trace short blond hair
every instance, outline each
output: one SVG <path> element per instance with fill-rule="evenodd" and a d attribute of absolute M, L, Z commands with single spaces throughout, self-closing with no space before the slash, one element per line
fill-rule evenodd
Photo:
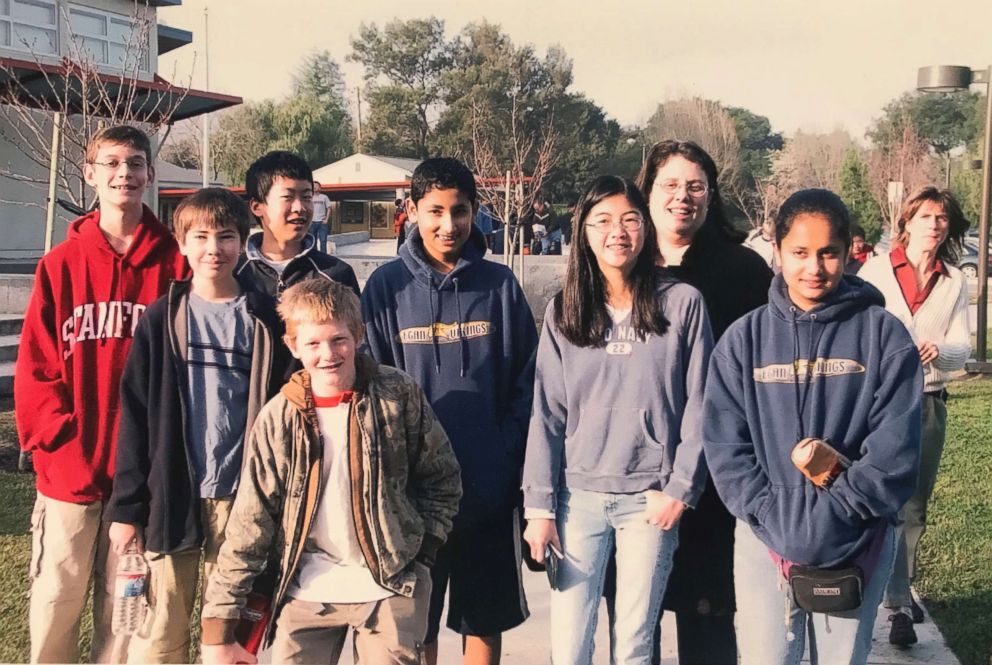
<path fill-rule="evenodd" d="M 220 229 L 230 227 L 238 232 L 242 246 L 246 241 L 249 233 L 252 216 L 246 203 L 237 195 L 225 188 L 219 187 L 207 187 L 199 190 L 183 199 L 174 212 L 172 221 L 174 237 L 181 243 L 185 243 L 186 235 L 191 229 L 198 228 Z"/>
<path fill-rule="evenodd" d="M 301 324 L 322 324 L 333 320 L 344 324 L 352 333 L 359 345 L 364 335 L 364 326 L 358 297 L 349 287 L 325 277 L 309 277 L 288 288 L 282 294 L 277 309 L 280 316 L 285 323 L 287 339 L 295 338 L 297 326 Z"/>

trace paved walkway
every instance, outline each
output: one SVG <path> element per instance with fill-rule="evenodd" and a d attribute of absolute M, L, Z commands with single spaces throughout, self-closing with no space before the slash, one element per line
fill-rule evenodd
<path fill-rule="evenodd" d="M 525 570 L 525 586 L 532 617 L 521 626 L 504 635 L 502 665 L 537 665 L 549 662 L 548 643 L 549 592 L 544 573 L 531 573 Z M 911 649 L 898 649 L 888 644 L 888 629 L 887 612 L 882 610 L 875 625 L 873 651 L 868 661 L 869 665 L 961 665 L 945 644 L 942 637 L 930 618 L 922 624 L 915 626 L 920 643 Z M 443 629 L 440 636 L 439 665 L 460 665 L 461 638 L 451 630 Z M 662 623 L 662 665 L 677 665 L 674 618 L 670 613 L 666 613 Z M 593 665 L 606 665 L 610 662 L 606 650 L 608 642 L 605 606 L 601 605 L 600 618 L 595 637 L 596 651 L 593 660 Z M 353 665 L 350 646 L 345 649 L 341 665 Z M 803 662 L 808 663 L 808 656 Z"/>

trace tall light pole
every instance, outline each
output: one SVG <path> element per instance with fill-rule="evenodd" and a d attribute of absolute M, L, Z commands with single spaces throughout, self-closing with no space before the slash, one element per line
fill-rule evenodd
<path fill-rule="evenodd" d="M 992 364 L 987 359 L 988 299 L 988 256 L 990 205 L 992 197 L 992 66 L 985 69 L 976 70 L 963 66 L 929 66 L 918 69 L 917 90 L 924 92 L 950 92 L 967 91 L 972 84 L 983 84 L 987 86 L 986 97 L 986 115 L 982 169 L 982 198 L 979 227 L 977 327 L 976 342 L 976 362 L 966 364 L 966 370 L 975 373 L 992 373 Z"/>

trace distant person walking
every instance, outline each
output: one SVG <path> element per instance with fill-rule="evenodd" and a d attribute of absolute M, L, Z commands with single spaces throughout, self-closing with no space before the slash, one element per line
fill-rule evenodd
<path fill-rule="evenodd" d="M 311 225 L 311 233 L 315 240 L 315 245 L 318 250 L 325 253 L 327 252 L 327 246 L 329 229 L 327 225 L 329 221 L 329 216 L 331 203 L 329 198 L 321 192 L 321 183 L 317 181 L 313 181 L 313 217 Z"/>
<path fill-rule="evenodd" d="M 963 275 L 954 265 L 969 225 L 958 202 L 948 190 L 926 187 L 913 194 L 908 200 L 898 221 L 894 247 L 890 253 L 869 259 L 857 275 L 877 287 L 885 297 L 886 309 L 900 319 L 911 333 L 924 367 L 924 388 L 920 470 L 916 491 L 903 508 L 895 568 L 885 593 L 884 606 L 891 611 L 890 643 L 906 647 L 918 641 L 913 624 L 923 622 L 923 613 L 912 597 L 911 586 L 916 574 L 916 557 L 918 545 L 926 529 L 927 505 L 935 483 L 946 434 L 946 383 L 951 373 L 963 368 L 971 350 L 967 285 Z"/>
<path fill-rule="evenodd" d="M 395 202 L 394 221 L 394 232 L 397 238 L 397 255 L 400 248 L 406 240 L 406 225 L 408 217 L 404 200 L 397 198 Z"/>

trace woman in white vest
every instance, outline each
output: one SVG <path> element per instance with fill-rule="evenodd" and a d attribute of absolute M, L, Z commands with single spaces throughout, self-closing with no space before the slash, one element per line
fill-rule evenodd
<path fill-rule="evenodd" d="M 911 585 L 915 576 L 917 547 L 926 527 L 927 504 L 934 486 L 945 439 L 946 421 L 946 382 L 951 372 L 962 369 L 970 353 L 970 334 L 967 285 L 963 274 L 955 266 L 968 226 L 959 204 L 948 190 L 926 187 L 910 196 L 898 221 L 892 252 L 868 259 L 857 275 L 877 287 L 885 295 L 886 309 L 905 323 L 917 345 L 924 368 L 924 392 L 920 471 L 916 492 L 902 510 L 903 521 L 894 570 L 885 595 L 884 604 L 891 612 L 890 643 L 908 647 L 917 641 L 913 624 L 923 622 L 923 613 L 911 596 Z"/>

